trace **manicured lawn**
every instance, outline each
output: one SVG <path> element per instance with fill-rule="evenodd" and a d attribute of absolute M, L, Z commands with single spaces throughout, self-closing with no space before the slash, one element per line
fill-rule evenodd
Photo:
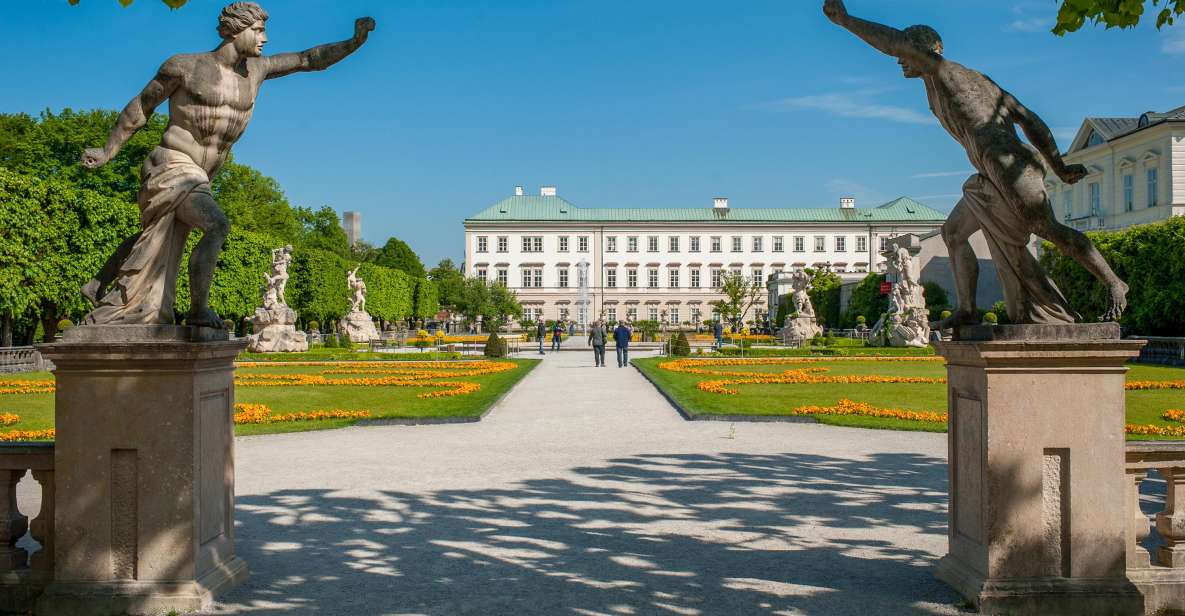
<path fill-rule="evenodd" d="M 481 388 L 471 393 L 447 397 L 421 398 L 417 395 L 441 390 L 437 388 L 409 387 L 377 384 L 365 385 L 328 385 L 236 386 L 236 403 L 265 404 L 276 414 L 333 410 L 370 411 L 369 419 L 474 417 L 481 415 L 501 396 L 533 369 L 540 362 L 530 359 L 498 359 L 515 365 L 511 370 L 473 376 L 453 376 L 430 378 L 422 381 L 455 381 L 479 383 Z M 401 363 L 387 361 L 371 365 L 344 364 L 313 366 L 272 365 L 240 367 L 235 374 L 239 378 L 264 375 L 301 375 L 322 376 L 334 380 L 354 378 L 371 379 L 391 378 L 385 371 L 402 369 Z M 9 426 L 0 427 L 0 431 L 45 429 L 54 427 L 53 414 L 54 395 L 50 393 L 0 395 L 0 413 L 12 413 L 20 416 L 20 422 Z M 355 424 L 358 419 L 326 419 L 309 421 L 236 425 L 236 435 L 249 435 L 337 428 Z M 53 380 L 50 372 L 0 376 L 0 381 Z M 344 370 L 367 371 L 362 374 L 323 374 Z M 462 367 L 473 362 L 449 362 L 449 365 Z"/>
<path fill-rule="evenodd" d="M 700 381 L 722 379 L 730 377 L 672 372 L 658 367 L 664 358 L 642 358 L 632 362 L 690 413 L 713 415 L 789 415 L 792 409 L 804 406 L 833 406 L 843 398 L 879 407 L 908 410 L 946 412 L 946 385 L 939 383 L 833 383 L 749 384 L 730 386 L 740 391 L 736 396 L 702 391 L 696 387 Z M 709 369 L 735 372 L 780 373 L 788 369 L 825 368 L 828 376 L 858 375 L 945 378 L 946 372 L 943 361 L 864 361 L 856 358 L 793 364 L 713 367 Z M 1185 389 L 1127 391 L 1127 423 L 1181 427 L 1180 423 L 1166 421 L 1160 417 L 1168 408 L 1185 409 Z M 851 415 L 820 415 L 815 417 L 820 423 L 871 428 L 944 432 L 946 423 L 912 421 Z M 1131 364 L 1127 380 L 1171 381 L 1185 380 L 1185 369 Z M 1132 439 L 1167 438 L 1140 435 Z"/>

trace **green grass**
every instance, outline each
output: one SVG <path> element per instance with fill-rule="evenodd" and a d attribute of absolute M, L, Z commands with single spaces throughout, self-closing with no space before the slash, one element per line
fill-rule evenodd
<path fill-rule="evenodd" d="M 239 361 L 278 362 L 332 361 L 393 361 L 416 360 L 424 361 L 435 360 L 462 359 L 462 355 L 458 353 L 441 352 L 431 351 L 395 353 L 374 353 L 364 350 L 354 350 L 339 348 L 314 347 L 308 351 L 300 353 L 253 353 L 245 352 L 239 355 Z"/>
<path fill-rule="evenodd" d="M 698 382 L 716 377 L 671 372 L 657 368 L 664 358 L 641 358 L 632 362 L 691 414 L 698 415 L 789 415 L 792 409 L 807 405 L 831 406 L 844 398 L 877 406 L 918 411 L 944 411 L 946 407 L 946 384 L 805 384 L 739 385 L 739 395 L 724 395 L 700 391 L 695 387 Z M 808 367 L 828 368 L 828 375 L 860 375 L 946 377 L 946 371 L 942 362 L 882 362 L 851 360 L 823 361 L 806 364 L 791 364 L 756 366 L 732 366 L 719 369 L 732 371 L 781 372 L 789 368 Z M 1185 390 L 1145 390 L 1126 392 L 1128 423 L 1181 426 L 1161 419 L 1161 414 L 1168 408 L 1185 409 Z M 824 424 L 884 429 L 944 432 L 947 426 L 943 423 L 906 421 L 897 419 L 850 416 L 817 416 L 817 420 Z M 1185 380 L 1185 369 L 1132 363 L 1127 380 Z M 1132 440 L 1166 438 L 1129 435 Z"/>
<path fill-rule="evenodd" d="M 504 359 L 517 365 L 514 370 L 499 373 L 447 379 L 480 382 L 483 388 L 474 393 L 460 396 L 424 399 L 416 398 L 417 394 L 432 390 L 420 388 L 369 386 L 335 386 L 236 387 L 236 402 L 266 404 L 277 413 L 338 409 L 343 410 L 370 410 L 372 419 L 478 417 L 500 397 L 534 368 L 540 360 L 526 359 Z M 36 430 L 54 427 L 54 394 L 11 394 L 0 396 L 0 412 L 15 413 L 21 417 L 21 421 L 3 430 Z M 236 426 L 236 435 L 254 435 L 339 428 L 354 424 L 354 418 L 316 421 L 243 425 Z M 243 367 L 238 369 L 238 374 L 316 374 L 326 368 L 313 366 L 277 366 Z M 53 379 L 52 374 L 43 372 L 4 376 L 3 379 L 35 380 Z M 361 377 L 378 375 L 350 375 Z"/>

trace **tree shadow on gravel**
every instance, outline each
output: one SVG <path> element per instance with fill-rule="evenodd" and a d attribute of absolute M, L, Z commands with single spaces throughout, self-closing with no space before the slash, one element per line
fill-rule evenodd
<path fill-rule="evenodd" d="M 933 566 L 946 544 L 946 463 L 941 459 L 913 454 L 879 454 L 860 461 L 799 454 L 721 454 L 717 455 L 641 455 L 611 460 L 602 466 L 577 468 L 562 478 L 525 480 L 509 489 L 449 490 L 421 494 L 382 490 L 365 495 L 311 489 L 283 491 L 237 499 L 238 551 L 254 570 L 251 580 L 228 595 L 215 613 L 351 615 L 408 614 L 528 614 L 823 615 L 956 613 L 957 595 L 932 577 Z"/>

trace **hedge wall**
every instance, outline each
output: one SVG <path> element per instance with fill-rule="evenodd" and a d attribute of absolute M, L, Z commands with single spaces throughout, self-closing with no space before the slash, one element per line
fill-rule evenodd
<path fill-rule="evenodd" d="M 1185 218 L 1177 217 L 1161 223 L 1138 226 L 1115 232 L 1093 232 L 1088 234 L 1118 276 L 1129 285 L 1128 307 L 1121 320 L 1126 331 L 1139 335 L 1185 336 Z M 1105 288 L 1074 260 L 1062 254 L 1050 242 L 1044 242 L 1041 262 L 1075 309 L 1082 314 L 1084 321 L 1095 321 L 1108 307 L 1108 295 Z"/>

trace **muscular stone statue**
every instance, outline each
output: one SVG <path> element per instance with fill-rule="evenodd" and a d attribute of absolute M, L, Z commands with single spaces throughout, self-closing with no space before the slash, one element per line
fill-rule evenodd
<path fill-rule="evenodd" d="M 963 196 L 941 229 L 951 257 L 958 299 L 956 314 L 938 325 L 944 328 L 978 323 L 975 301 L 978 263 L 968 240 L 975 231 L 982 229 L 1000 276 L 1009 318 L 1015 323 L 1074 323 L 1078 316 L 1027 248 L 1031 234 L 1047 239 L 1076 260 L 1108 287 L 1111 303 L 1102 320 L 1117 320 L 1126 306 L 1127 285 L 1119 279 L 1085 235 L 1058 222 L 1043 185 L 1049 171 L 1071 185 L 1087 174 L 1083 165 L 1066 165 L 1045 122 L 985 75 L 943 58 L 943 44 L 937 32 L 928 26 L 914 25 L 903 31 L 850 16 L 842 0 L 825 0 L 823 9 L 828 18 L 885 54 L 896 57 L 906 78 L 921 78 L 925 86 L 929 104 L 944 129 L 963 146 L 976 172 L 963 185 Z M 1018 124 L 1030 142 L 1024 144 L 1015 131 Z"/>
<path fill-rule="evenodd" d="M 272 250 L 272 272 L 267 277 L 269 284 L 275 287 L 278 301 L 283 304 L 286 304 L 286 285 L 290 277 L 288 269 L 292 261 L 292 255 L 293 249 L 292 245 L 286 245 L 282 248 Z"/>
<path fill-rule="evenodd" d="M 367 288 L 365 283 L 361 278 L 357 276 L 358 266 L 353 270 L 348 272 L 347 281 L 348 287 L 352 293 L 351 312 L 360 313 L 366 312 L 366 296 Z"/>
<path fill-rule="evenodd" d="M 268 14 L 254 2 L 236 2 L 223 9 L 217 29 L 223 41 L 212 52 L 178 55 L 168 58 L 145 88 L 121 112 L 104 148 L 86 149 L 81 164 L 94 170 L 112 159 L 132 135 L 144 125 L 154 109 L 168 99 L 170 120 L 161 142 L 144 163 L 138 201 L 141 212 L 141 232 L 123 243 L 95 278 L 85 285 L 81 292 L 97 306 L 84 320 L 89 324 L 173 324 L 173 308 L 176 278 L 187 236 L 195 227 L 204 233 L 189 260 L 191 308 L 186 321 L 188 325 L 223 328 L 222 321 L 208 305 L 213 273 L 230 225 L 212 195 L 209 183 L 250 121 L 255 101 L 263 81 L 297 72 L 323 70 L 350 55 L 366 41 L 376 22 L 369 17 L 356 20 L 353 38 L 295 53 L 262 56 Z"/>

